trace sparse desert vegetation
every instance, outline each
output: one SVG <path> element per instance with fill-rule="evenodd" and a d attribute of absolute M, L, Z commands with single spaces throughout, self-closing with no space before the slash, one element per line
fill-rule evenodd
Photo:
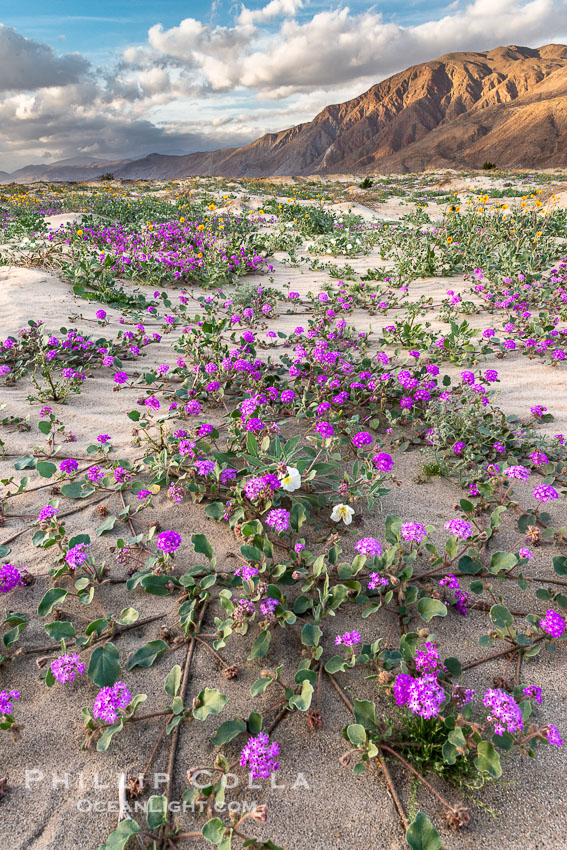
<path fill-rule="evenodd" d="M 0 192 L 0 587 L 4 605 L 0 650 L 1 828 L 15 848 L 189 848 L 402 848 L 555 847 L 565 827 L 563 735 L 567 698 L 564 671 L 567 564 L 567 174 L 559 170 L 502 172 L 487 160 L 485 170 L 328 179 L 114 181 L 111 174 L 86 184 L 5 185 Z"/>

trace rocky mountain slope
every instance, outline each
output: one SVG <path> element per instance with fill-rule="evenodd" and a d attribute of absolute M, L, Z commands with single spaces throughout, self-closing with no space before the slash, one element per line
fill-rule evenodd
<path fill-rule="evenodd" d="M 80 166 L 30 166 L 15 173 L 13 179 L 87 179 L 105 171 L 122 178 L 175 178 L 203 174 L 256 177 L 340 173 L 420 171 L 429 168 L 479 168 L 487 159 L 502 167 L 546 168 L 567 165 L 567 45 L 552 44 L 536 49 L 516 46 L 500 47 L 487 52 L 453 53 L 410 68 L 379 83 L 351 101 L 326 107 L 311 121 L 277 133 L 270 133 L 243 147 L 180 156 L 152 155 L 138 160 Z"/>

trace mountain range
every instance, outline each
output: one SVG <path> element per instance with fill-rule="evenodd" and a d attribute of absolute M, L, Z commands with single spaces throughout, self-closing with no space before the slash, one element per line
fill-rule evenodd
<path fill-rule="evenodd" d="M 178 156 L 154 154 L 135 160 L 85 160 L 80 157 L 47 165 L 29 165 L 8 175 L 0 171 L 0 181 L 85 181 L 109 172 L 121 179 L 174 179 L 194 175 L 213 175 L 236 177 L 302 176 L 344 173 L 403 172 L 445 168 L 480 168 L 488 159 L 500 168 L 546 168 L 567 166 L 567 45 L 549 44 L 539 48 L 507 46 L 484 52 L 450 53 L 432 61 L 413 66 L 382 81 L 354 99 L 325 107 L 313 120 L 276 133 L 269 133 L 245 146 Z"/>

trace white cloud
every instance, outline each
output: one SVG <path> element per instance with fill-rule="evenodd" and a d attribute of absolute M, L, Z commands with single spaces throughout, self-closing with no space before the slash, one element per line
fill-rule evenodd
<path fill-rule="evenodd" d="M 267 5 L 259 9 L 253 10 L 243 7 L 238 19 L 239 24 L 252 24 L 265 22 L 277 17 L 293 17 L 298 9 L 304 8 L 302 0 L 270 0 Z"/>
<path fill-rule="evenodd" d="M 189 52 L 198 46 L 199 40 L 206 28 L 199 20 L 188 18 L 181 21 L 179 25 L 164 31 L 163 25 L 158 23 L 150 28 L 148 32 L 148 42 L 157 51 L 174 57 L 185 58 Z"/>
<path fill-rule="evenodd" d="M 371 10 L 355 14 L 347 7 L 320 12 L 304 23 L 297 20 L 295 13 L 301 6 L 301 0 L 273 0 L 261 9 L 252 11 L 244 7 L 237 18 L 235 26 L 210 28 L 190 17 L 171 29 L 164 29 L 160 23 L 149 30 L 148 43 L 155 52 L 153 57 L 146 55 L 146 61 L 167 61 L 169 57 L 192 71 L 196 79 L 216 92 L 245 87 L 273 98 L 289 97 L 293 93 L 310 91 L 317 87 L 333 88 L 347 82 L 354 86 L 363 78 L 372 77 L 374 82 L 409 65 L 429 60 L 443 53 L 464 50 L 480 50 L 511 43 L 532 45 L 556 38 L 557 31 L 567 31 L 567 3 L 562 0 L 476 0 L 462 9 L 454 8 L 440 19 L 408 27 L 385 21 L 380 13 Z M 284 17 L 277 32 L 257 26 L 276 17 Z"/>

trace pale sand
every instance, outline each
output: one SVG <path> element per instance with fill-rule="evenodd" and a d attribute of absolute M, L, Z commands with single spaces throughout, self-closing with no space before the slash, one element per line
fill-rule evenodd
<path fill-rule="evenodd" d="M 2 686 L 22 691 L 16 712 L 24 727 L 21 741 L 2 740 L 1 773 L 9 777 L 11 790 L 0 806 L 0 846 L 17 850 L 68 850 L 97 848 L 117 824 L 117 811 L 100 814 L 76 808 L 117 803 L 116 777 L 122 770 L 140 771 L 162 724 L 137 723 L 115 739 L 106 755 L 81 749 L 80 706 L 91 705 L 97 689 L 85 679 L 48 690 L 39 680 L 34 656 L 27 656 L 2 669 Z M 297 714 L 280 723 L 276 736 L 283 751 L 277 783 L 287 788 L 241 789 L 237 798 L 269 804 L 269 824 L 251 828 L 248 833 L 268 837 L 289 850 L 347 850 L 365 848 L 400 850 L 406 846 L 393 804 L 378 770 L 358 778 L 337 760 L 348 749 L 339 732 L 351 719 L 329 682 L 322 682 L 320 707 L 325 722 L 320 732 L 309 731 L 304 716 Z M 501 782 L 488 786 L 478 795 L 483 804 L 494 807 L 498 817 L 474 807 L 471 827 L 455 836 L 444 830 L 444 848 L 475 850 L 487 844 L 506 850 L 550 850 L 566 846 L 567 801 L 563 752 L 542 745 L 535 761 L 513 759 Z M 246 663 L 251 638 L 231 640 L 222 655 L 242 668 L 238 680 L 226 681 L 216 661 L 202 647 L 196 651 L 187 703 L 204 686 L 217 687 L 230 697 L 222 717 L 183 726 L 178 751 L 174 799 L 186 788 L 185 770 L 210 761 L 213 750 L 207 739 L 223 721 L 271 704 L 274 690 L 251 701 L 248 690 L 263 668 L 284 664 L 284 677 L 291 678 L 298 652 L 288 635 L 278 631 L 266 659 Z M 75 298 L 68 284 L 43 271 L 4 268 L 0 270 L 0 336 L 15 332 L 31 318 L 42 318 L 55 334 L 65 325 L 96 334 L 96 323 L 68 317 L 80 314 L 92 320 L 97 306 Z M 57 410 L 78 439 L 64 448 L 80 455 L 96 433 L 111 432 L 118 457 L 135 458 L 141 452 L 130 444 L 132 424 L 124 414 L 135 405 L 136 391 L 112 392 L 108 370 L 99 370 L 85 382 L 84 391 Z M 404 483 L 385 496 L 382 509 L 367 516 L 363 533 L 383 539 L 385 518 L 389 513 L 433 523 L 441 530 L 463 492 L 444 479 L 417 485 L 422 454 L 395 452 L 396 475 Z M 553 369 L 518 356 L 484 362 L 501 373 L 500 402 L 506 411 L 526 418 L 533 403 L 547 404 L 557 420 L 545 429 L 551 433 L 567 430 L 567 374 L 564 368 Z M 180 531 L 184 540 L 178 571 L 200 562 L 188 541 L 192 532 L 206 532 L 222 569 L 235 565 L 226 555 L 239 547 L 225 527 L 205 518 L 202 509 L 185 503 L 176 507 L 162 497 L 135 522 L 138 528 L 154 520 Z M 116 639 L 122 661 L 141 644 L 157 637 L 161 621 L 175 628 L 175 610 L 169 600 L 136 592 L 126 595 L 124 586 L 107 586 L 99 596 L 105 611 L 118 611 L 127 604 L 137 608 L 142 618 L 160 612 L 164 619 Z M 566 733 L 567 695 L 563 659 L 544 654 L 525 666 L 524 680 L 544 688 L 545 700 L 537 715 L 544 722 L 554 722 Z M 464 620 L 451 612 L 445 621 L 433 621 L 444 651 L 466 659 L 483 655 L 476 638 L 487 629 L 487 614 L 473 613 Z M 38 407 L 27 405 L 28 382 L 1 392 L 6 414 L 31 414 L 32 432 L 1 432 L 10 453 L 19 457 L 44 440 L 36 430 Z M 183 648 L 160 658 L 153 668 L 125 674 L 132 691 L 148 693 L 145 711 L 160 710 L 166 703 L 162 680 L 174 663 L 183 663 Z M 112 576 L 124 574 L 108 552 L 117 537 L 130 533 L 119 523 L 111 533 L 96 539 L 92 531 L 102 522 L 94 507 L 67 518 L 69 532 L 90 531 L 95 555 L 110 562 Z M 23 636 L 23 647 L 47 643 L 35 609 L 50 582 L 42 576 L 31 589 L 15 591 L 8 600 L 11 608 L 31 614 L 31 623 Z M 390 625 L 386 614 L 362 621 L 350 611 L 326 626 L 325 647 L 332 655 L 332 635 L 350 626 L 359 628 L 365 641 L 386 635 Z M 275 261 L 275 287 L 318 291 L 327 274 L 292 268 Z M 50 555 L 32 547 L 30 531 L 13 543 L 12 558 L 35 574 L 47 571 Z M 411 298 L 425 291 L 437 298 L 448 289 L 463 289 L 462 279 L 421 280 L 411 285 Z M 11 500 L 8 509 L 33 514 L 47 501 L 48 489 Z M 504 662 L 479 667 L 466 682 L 489 687 L 493 676 L 507 674 Z M 142 366 L 175 360 L 166 335 L 161 343 L 150 347 Z M 544 611 L 545 606 L 509 586 L 504 591 L 508 603 Z M 382 326 L 393 319 L 356 312 L 352 318 L 361 329 Z M 444 820 L 434 800 L 419 789 L 417 800 L 439 826 Z M 550 574 L 551 548 L 541 547 L 532 563 L 534 571 Z M 339 681 L 352 682 L 354 695 L 375 698 L 373 683 L 338 676 Z M 411 782 L 394 766 L 390 768 L 407 807 Z M 289 332 L 301 318 L 283 314 L 269 326 Z M 25 525 L 18 519 L 8 519 L 0 534 L 0 543 Z M 348 261 L 359 271 L 379 264 L 375 256 Z M 26 770 L 42 770 L 44 779 L 26 788 Z M 13 456 L 0 462 L 0 478 L 13 475 Z M 182 815 L 183 828 L 197 829 L 205 820 Z M 358 532 L 343 533 L 342 546 L 349 554 Z M 164 772 L 168 752 L 163 748 L 155 769 Z M 107 336 L 118 329 L 117 312 L 109 309 L 112 320 Z M 503 532 L 503 544 L 517 540 L 513 528 Z M 64 608 L 85 616 L 85 609 L 66 601 Z M 461 799 L 456 788 L 445 789 L 452 802 Z M 121 510 L 117 495 L 109 503 L 111 513 Z M 298 788 L 290 788 L 298 771 L 304 774 Z M 205 850 L 210 844 L 194 840 L 190 846 Z M 64 511 L 78 504 L 60 499 Z M 557 510 L 555 525 L 567 522 Z M 210 608 L 205 622 L 211 626 L 214 611 Z M 31 472 L 32 484 L 46 483 Z M 233 759 L 237 747 L 226 748 Z M 52 773 L 61 781 L 53 788 Z M 485 327 L 476 315 L 470 321 Z"/>

